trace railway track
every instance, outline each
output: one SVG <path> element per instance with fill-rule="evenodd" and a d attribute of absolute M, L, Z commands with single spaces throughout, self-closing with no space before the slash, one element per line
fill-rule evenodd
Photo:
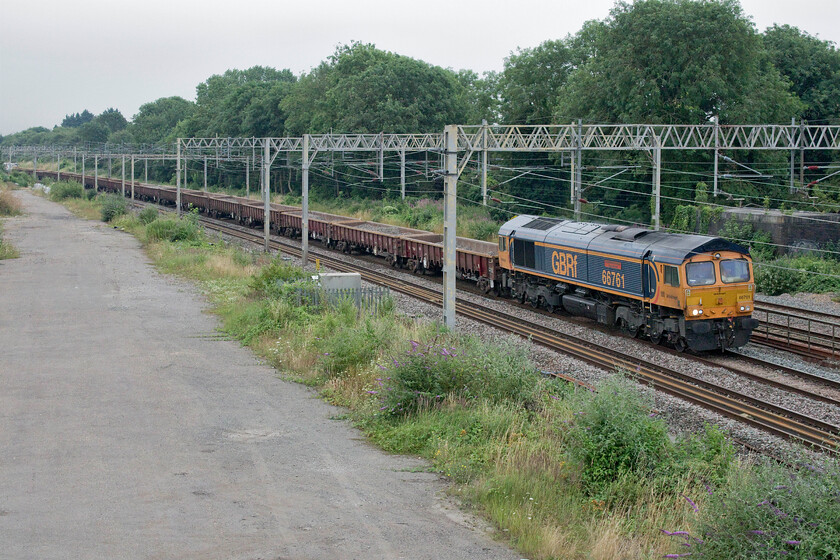
<path fill-rule="evenodd" d="M 753 316 L 760 321 L 760 327 L 752 332 L 751 342 L 762 345 L 790 352 L 814 361 L 840 360 L 840 323 L 835 315 L 816 311 L 804 310 L 784 305 L 765 302 L 756 302 Z"/>
<path fill-rule="evenodd" d="M 458 298 L 456 302 L 456 312 L 459 316 L 471 319 L 529 339 L 553 350 L 567 354 L 593 365 L 607 370 L 620 369 L 627 371 L 638 381 L 664 392 L 780 437 L 797 440 L 825 452 L 836 453 L 840 450 L 840 428 L 817 419 L 754 398 L 662 366 L 608 349 L 599 347 L 579 338 L 555 332 L 517 317 L 494 310 L 481 308 L 474 303 Z M 351 264 L 323 252 L 309 250 L 312 255 L 317 255 L 324 265 L 339 271 L 360 273 L 365 280 L 420 299 L 434 305 L 440 305 L 443 299 L 440 292 L 412 282 L 401 275 L 397 279 L 392 272 L 381 272 Z M 234 237 L 261 244 L 264 238 L 245 229 L 214 220 L 205 220 L 207 226 Z M 299 246 L 285 240 L 271 239 L 270 246 L 287 254 L 301 256 Z M 577 380 L 561 376 L 571 381 Z"/>

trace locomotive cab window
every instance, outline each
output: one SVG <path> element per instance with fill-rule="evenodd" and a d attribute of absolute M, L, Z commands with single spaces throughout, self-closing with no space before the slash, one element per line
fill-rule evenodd
<path fill-rule="evenodd" d="M 502 252 L 506 251 L 507 247 L 507 238 L 505 237 L 499 237 L 499 251 Z"/>
<path fill-rule="evenodd" d="M 725 283 L 730 283 L 749 282 L 750 278 L 750 273 L 748 261 L 745 259 L 728 259 L 720 262 L 720 268 L 721 280 Z"/>
<path fill-rule="evenodd" d="M 713 262 L 709 261 L 702 262 L 690 263 L 686 266 L 687 284 L 690 286 L 702 286 L 715 284 L 716 280 L 714 266 Z"/>
<path fill-rule="evenodd" d="M 680 287 L 679 269 L 673 266 L 664 265 L 664 283 L 669 286 Z"/>

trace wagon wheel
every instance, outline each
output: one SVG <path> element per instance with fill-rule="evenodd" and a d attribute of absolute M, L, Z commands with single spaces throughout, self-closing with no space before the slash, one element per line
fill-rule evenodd
<path fill-rule="evenodd" d="M 545 308 L 548 313 L 552 314 L 555 312 L 556 308 L 554 305 L 546 302 Z"/>
<path fill-rule="evenodd" d="M 531 307 L 535 309 L 539 307 L 542 300 L 542 296 L 538 296 L 538 297 L 529 299 L 528 302 Z"/>
<path fill-rule="evenodd" d="M 638 334 L 639 330 L 639 326 L 632 327 L 626 320 L 622 319 L 620 321 L 621 330 L 627 335 L 632 338 L 635 338 Z"/>
<path fill-rule="evenodd" d="M 524 291 L 518 296 L 519 302 L 520 304 L 524 304 L 526 302 L 527 296 L 526 291 L 522 290 Z"/>
<path fill-rule="evenodd" d="M 681 353 L 686 351 L 688 347 L 687 341 L 683 337 L 679 337 L 675 343 L 675 347 L 676 351 Z"/>
<path fill-rule="evenodd" d="M 652 332 L 650 335 L 650 339 L 653 344 L 658 345 L 662 342 L 664 332 L 662 331 L 658 331 L 660 332 Z"/>

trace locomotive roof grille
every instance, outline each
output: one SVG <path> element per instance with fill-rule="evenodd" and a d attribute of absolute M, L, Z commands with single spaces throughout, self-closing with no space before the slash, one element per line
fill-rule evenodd
<path fill-rule="evenodd" d="M 537 218 L 524 225 L 525 228 L 546 231 L 564 221 L 564 220 L 553 218 Z"/>

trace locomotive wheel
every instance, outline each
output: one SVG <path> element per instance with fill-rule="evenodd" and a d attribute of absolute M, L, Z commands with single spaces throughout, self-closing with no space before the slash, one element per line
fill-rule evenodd
<path fill-rule="evenodd" d="M 663 338 L 663 332 L 659 332 L 657 333 L 655 332 L 650 334 L 650 339 L 653 344 L 658 345 L 662 342 Z"/>
<path fill-rule="evenodd" d="M 686 340 L 681 337 L 676 341 L 675 346 L 676 351 L 681 353 L 686 351 L 688 347 Z"/>

